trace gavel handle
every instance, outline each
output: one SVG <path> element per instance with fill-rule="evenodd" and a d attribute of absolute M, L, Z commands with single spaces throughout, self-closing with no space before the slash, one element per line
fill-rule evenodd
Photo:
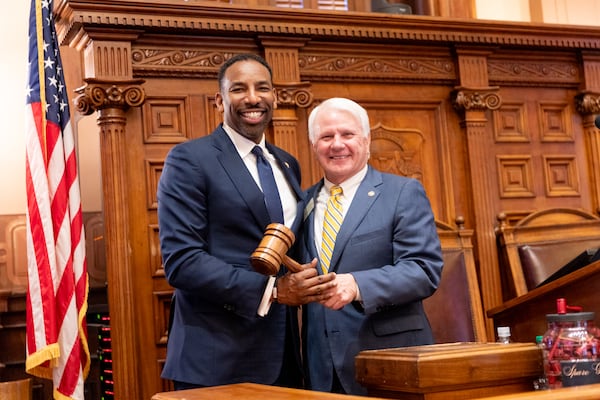
<path fill-rule="evenodd" d="M 302 266 L 296 261 L 284 254 L 283 259 L 283 263 L 290 271 L 295 272 L 299 272 L 302 270 Z"/>

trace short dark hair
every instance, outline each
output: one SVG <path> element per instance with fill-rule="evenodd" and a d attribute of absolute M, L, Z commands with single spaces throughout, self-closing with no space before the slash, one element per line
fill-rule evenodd
<path fill-rule="evenodd" d="M 258 55 L 251 53 L 243 53 L 241 54 L 237 54 L 225 61 L 221 66 L 218 73 L 218 84 L 220 89 L 226 72 L 232 65 L 238 62 L 252 60 L 257 62 L 263 65 L 268 70 L 271 81 L 273 79 L 272 70 L 270 66 L 264 58 Z"/>

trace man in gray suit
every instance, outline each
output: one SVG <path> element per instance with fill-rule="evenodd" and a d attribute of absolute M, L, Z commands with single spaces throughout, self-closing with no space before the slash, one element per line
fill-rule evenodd
<path fill-rule="evenodd" d="M 369 166 L 370 126 L 366 110 L 352 100 L 333 98 L 323 102 L 313 110 L 309 118 L 309 137 L 316 157 L 324 171 L 325 177 L 308 191 L 305 201 L 303 237 L 304 260 L 318 259 L 319 274 L 335 275 L 334 285 L 325 291 L 326 299 L 304 306 L 305 361 L 309 388 L 320 391 L 364 395 L 367 390 L 355 381 L 354 358 L 361 350 L 431 344 L 433 340 L 431 329 L 423 309 L 422 300 L 433 294 L 439 284 L 443 264 L 440 244 L 431 207 L 423 187 L 418 180 L 380 172 Z M 332 186 L 342 187 L 337 212 L 344 222 L 332 222 L 326 214 Z M 341 223 L 337 234 L 324 229 L 324 224 L 333 227 Z"/>
<path fill-rule="evenodd" d="M 305 287 L 315 286 L 304 296 L 282 295 L 280 301 L 270 304 L 274 277 L 267 277 L 254 271 L 250 264 L 250 256 L 262 239 L 266 226 L 272 222 L 284 223 L 288 227 L 296 226 L 298 201 L 302 196 L 299 165 L 293 156 L 265 141 L 265 133 L 277 104 L 276 93 L 272 83 L 271 69 L 264 59 L 252 54 L 240 54 L 226 61 L 219 71 L 219 89 L 214 100 L 225 121 L 209 135 L 176 145 L 167 156 L 158 187 L 158 212 L 159 234 L 165 274 L 169 284 L 175 288 L 171 313 L 172 322 L 168 336 L 167 355 L 162 378 L 174 380 L 175 390 L 245 382 L 297 387 L 302 385 L 296 313 L 280 302 L 295 305 L 326 298 L 320 292 L 330 284 L 312 268 L 297 273 Z M 266 199 L 265 186 L 260 176 L 256 146 L 260 149 L 271 169 L 281 204 L 275 208 Z M 266 310 L 259 315 L 259 308 Z"/>

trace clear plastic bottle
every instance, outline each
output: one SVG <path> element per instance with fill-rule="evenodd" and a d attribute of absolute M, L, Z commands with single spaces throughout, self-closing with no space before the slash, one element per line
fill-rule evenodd
<path fill-rule="evenodd" d="M 497 342 L 500 343 L 506 344 L 511 342 L 511 336 L 510 327 L 504 326 L 499 326 L 501 327 L 497 327 L 497 332 L 498 338 Z"/>
<path fill-rule="evenodd" d="M 541 376 L 534 380 L 533 384 L 534 390 L 544 390 L 549 388 L 547 378 L 546 380 L 545 371 Z M 541 351 L 543 359 L 543 365 L 546 366 L 547 362 L 546 358 L 547 354 L 543 340 L 543 335 L 537 335 L 536 338 L 536 345 Z"/>

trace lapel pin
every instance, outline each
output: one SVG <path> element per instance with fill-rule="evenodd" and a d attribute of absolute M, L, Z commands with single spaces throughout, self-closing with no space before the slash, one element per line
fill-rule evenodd
<path fill-rule="evenodd" d="M 286 168 L 290 168 L 289 164 L 287 163 L 289 162 L 284 162 L 284 163 L 286 167 Z"/>
<path fill-rule="evenodd" d="M 375 192 L 373 191 L 369 191 L 368 194 L 369 197 L 373 197 L 375 194 Z"/>

